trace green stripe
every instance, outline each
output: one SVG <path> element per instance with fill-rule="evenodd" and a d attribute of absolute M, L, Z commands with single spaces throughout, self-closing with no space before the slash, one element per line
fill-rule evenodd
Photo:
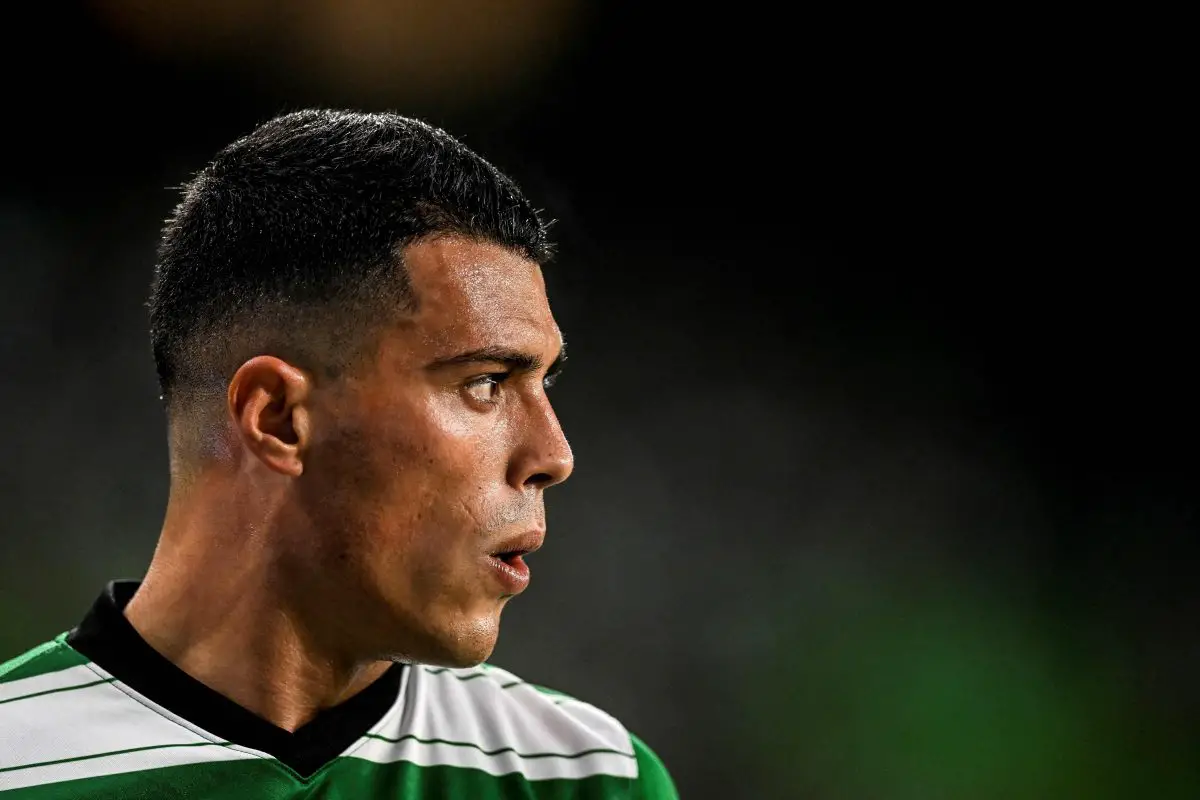
<path fill-rule="evenodd" d="M 548 779 L 531 781 L 516 772 L 497 777 L 478 769 L 448 766 L 422 767 L 405 761 L 379 764 L 352 757 L 341 757 L 306 782 L 288 775 L 275 760 L 244 760 L 180 765 L 38 785 L 6 792 L 0 790 L 0 797 L 24 800 L 112 800 L 116 798 L 221 798 L 225 800 L 293 800 L 316 797 L 326 800 L 362 800 L 366 798 L 469 798 L 473 800 L 580 800 L 584 798 L 641 798 L 632 779 L 599 774 L 580 779 Z"/>
<path fill-rule="evenodd" d="M 467 681 L 489 676 L 487 671 L 479 672 L 462 675 L 455 673 L 449 675 L 461 681 Z M 437 675 L 448 673 L 451 668 L 439 667 L 435 668 L 427 667 L 424 670 L 430 674 Z M 524 681 L 518 680 L 500 685 L 500 689 L 507 689 L 528 684 Z"/>
<path fill-rule="evenodd" d="M 560 691 L 536 684 L 524 681 L 517 680 L 501 685 L 500 688 L 505 690 L 521 686 L 529 686 L 539 693 L 550 697 L 557 698 L 555 704 L 558 705 L 564 700 L 572 700 L 578 702 L 574 697 Z"/>
<path fill-rule="evenodd" d="M 118 799 L 165 800 L 169 798 L 220 798 L 224 800 L 287 800 L 308 796 L 299 781 L 281 770 L 278 762 L 268 759 L 208 761 L 123 772 L 35 785 L 7 791 L 0 789 L 0 798 L 16 800 L 113 800 Z"/>
<path fill-rule="evenodd" d="M 402 761 L 379 764 L 352 757 L 342 759 L 331 769 L 312 781 L 308 797 L 319 797 L 323 800 L 362 800 L 366 798 L 469 798 L 473 800 L 511 800 L 516 797 L 525 800 L 615 800 L 640 797 L 634 790 L 635 781 L 629 778 L 607 775 L 595 775 L 582 778 L 562 778 L 531 780 L 519 773 L 496 776 L 479 769 L 444 765 L 425 767 Z"/>
<path fill-rule="evenodd" d="M 98 685 L 111 683 L 115 681 L 115 677 L 97 680 L 82 684 L 45 690 L 2 700 L 0 700 L 0 705 L 30 698 L 52 694 L 73 691 Z"/>
<path fill-rule="evenodd" d="M 55 639 L 32 649 L 0 665 L 0 684 L 54 672 L 88 663 L 90 660 L 64 643 L 65 633 Z"/>
<path fill-rule="evenodd" d="M 518 679 L 498 686 L 505 690 L 522 686 L 530 686 L 539 692 L 544 694 L 574 699 L 562 692 Z M 464 675 L 453 674 L 449 675 L 461 681 L 466 681 L 488 676 L 486 671 Z M 447 673 L 452 668 L 434 668 L 426 667 L 424 671 L 435 675 Z"/>
<path fill-rule="evenodd" d="M 147 746 L 74 757 L 8 767 L 0 768 L 0 773 L 4 773 L 33 768 L 88 760 L 145 751 L 172 748 L 218 746 L 226 747 L 231 744 L 227 742 L 216 743 L 210 742 L 160 745 Z"/>
<path fill-rule="evenodd" d="M 407 762 L 376 764 L 357 758 L 346 758 L 310 784 L 311 794 L 301 796 L 318 796 L 324 800 L 362 800 L 369 798 L 467 798 L 471 800 L 582 800 L 586 798 L 612 800 L 641 798 L 634 790 L 635 780 L 614 775 L 591 775 L 580 778 L 544 778 L 534 782 L 518 772 L 498 776 L 467 766 L 422 766 Z"/>
<path fill-rule="evenodd" d="M 631 733 L 630 738 L 638 764 L 638 776 L 639 796 L 645 800 L 679 800 L 679 796 L 673 780 L 659 756 L 645 744 L 643 740 Z"/>
<path fill-rule="evenodd" d="M 461 681 L 467 681 L 487 676 L 487 672 L 480 672 L 463 675 L 452 673 L 449 675 Z M 449 672 L 450 668 L 426 668 L 427 673 L 437 675 Z"/>
<path fill-rule="evenodd" d="M 601 753 L 619 755 L 629 758 L 635 758 L 635 754 L 607 748 L 597 748 L 572 754 L 552 753 L 542 753 L 526 754 L 520 753 L 510 746 L 491 751 L 483 749 L 480 745 L 474 743 L 460 742 L 441 739 L 424 739 L 411 734 L 395 738 L 386 737 L 375 734 L 366 734 L 364 738 L 370 738 L 391 743 L 397 743 L 405 741 L 414 741 L 421 744 L 440 744 L 475 749 L 485 755 L 492 756 L 504 753 L 511 753 L 522 759 L 554 758 L 573 759 Z"/>

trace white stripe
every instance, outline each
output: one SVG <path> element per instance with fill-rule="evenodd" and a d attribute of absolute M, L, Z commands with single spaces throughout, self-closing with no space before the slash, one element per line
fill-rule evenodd
<path fill-rule="evenodd" d="M 92 759 L 34 767 L 8 772 L 0 772 L 0 791 L 71 780 L 99 777 L 137 771 L 190 764 L 239 760 L 257 760 L 259 756 L 247 754 L 223 746 L 211 745 L 202 747 L 185 747 L 126 753 Z"/>
<path fill-rule="evenodd" d="M 65 688 L 94 682 L 101 678 L 86 665 L 78 665 L 60 670 L 4 683 L 0 683 L 0 703 L 11 699 L 41 692 Z"/>
<path fill-rule="evenodd" d="M 149 699 L 118 680 L 111 685 L 123 693 L 132 701 L 186 730 L 194 733 L 198 740 L 218 742 L 223 741 L 206 730 Z M 272 758 L 269 754 L 250 748 L 237 745 L 231 745 L 242 751 L 256 756 L 260 758 Z M 99 677 L 108 678 L 114 677 L 94 663 L 90 666 L 97 672 Z"/>
<path fill-rule="evenodd" d="M 439 703 L 449 705 L 451 709 L 469 708 L 472 714 L 505 718 L 515 724 L 500 726 L 503 732 L 498 738 L 462 739 L 470 734 L 459 723 L 463 721 L 457 714 L 444 713 L 433 720 L 442 735 L 425 737 L 417 730 L 408 731 L 424 738 L 440 738 L 458 741 L 474 741 L 489 750 L 508 746 L 523 752 L 534 752 L 551 743 L 566 743 L 572 752 L 602 747 L 633 754 L 628 733 L 618 720 L 595 706 L 566 695 L 544 693 L 509 671 L 490 665 L 483 668 L 451 670 L 433 675 L 427 668 L 418 687 L 438 690 Z M 482 732 L 486 737 L 497 732 L 493 726 L 485 726 Z M 464 681 L 452 676 L 468 677 L 483 671 L 484 676 Z"/>
<path fill-rule="evenodd" d="M 475 767 L 496 775 L 519 772 L 532 779 L 578 778 L 601 773 L 633 778 L 638 773 L 628 733 L 619 722 L 601 710 L 580 701 L 564 703 L 562 696 L 543 694 L 527 684 L 501 688 L 520 681 L 515 675 L 499 668 L 446 670 L 412 666 L 397 713 L 386 715 L 371 733 L 391 739 L 404 739 L 396 744 L 372 739 L 346 754 L 372 761 L 388 762 L 402 760 L 425 766 L 440 765 Z M 618 751 L 571 758 L 523 758 L 519 756 L 541 754 L 571 755 L 596 750 Z M 440 740 L 474 746 L 421 743 L 405 736 L 425 740 Z"/>
<path fill-rule="evenodd" d="M 159 745 L 192 744 L 216 741 L 211 737 L 180 726 L 133 699 L 113 683 L 104 683 L 87 688 L 30 698 L 0 706 L 0 769 L 28 764 L 76 758 L 120 750 Z"/>
<path fill-rule="evenodd" d="M 630 778 L 637 777 L 636 761 L 628 756 L 605 753 L 598 753 L 571 759 L 547 757 L 532 759 L 522 758 L 511 752 L 488 755 L 475 748 L 441 744 L 428 744 L 407 740 L 397 744 L 371 739 L 350 756 L 378 763 L 405 761 L 422 767 L 435 766 L 452 766 L 478 769 L 496 776 L 519 772 L 528 780 L 563 779 L 578 779 L 598 775 L 607 775 Z"/>

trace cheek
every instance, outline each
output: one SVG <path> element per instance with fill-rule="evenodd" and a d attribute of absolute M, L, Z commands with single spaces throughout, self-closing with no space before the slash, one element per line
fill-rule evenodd
<path fill-rule="evenodd" d="M 370 539 L 357 543 L 394 564 L 396 559 L 434 559 L 461 537 L 493 529 L 511 514 L 504 511 L 511 504 L 506 479 L 506 451 L 511 426 L 500 410 L 484 413 L 472 410 L 454 393 L 439 393 L 421 398 L 420 402 L 390 404 L 387 408 L 367 408 L 353 418 L 344 414 L 339 418 L 336 436 L 328 439 L 321 458 L 326 510 L 343 516 L 343 525 L 355 520 L 362 536 Z"/>
<path fill-rule="evenodd" d="M 467 495 L 482 495 L 491 491 L 504 481 L 513 428 L 502 408 L 481 412 L 470 407 L 455 392 L 442 392 L 430 398 L 419 426 L 414 432 L 413 441 L 418 452 L 414 455 L 440 482 L 461 486 Z"/>

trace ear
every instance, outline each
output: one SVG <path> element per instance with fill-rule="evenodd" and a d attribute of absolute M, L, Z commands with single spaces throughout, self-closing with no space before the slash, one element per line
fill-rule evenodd
<path fill-rule="evenodd" d="M 310 440 L 311 411 L 308 405 L 312 390 L 311 378 L 303 371 L 274 356 L 256 356 L 243 364 L 235 373 L 228 387 L 227 404 L 242 442 L 264 465 L 276 472 L 294 477 L 302 475 L 304 464 L 303 458 Z"/>

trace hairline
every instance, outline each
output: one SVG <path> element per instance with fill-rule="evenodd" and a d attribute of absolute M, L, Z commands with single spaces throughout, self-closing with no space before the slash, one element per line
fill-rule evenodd
<path fill-rule="evenodd" d="M 366 323 L 356 333 L 357 343 L 340 355 L 344 357 L 336 376 L 329 375 L 330 365 L 293 365 L 310 372 L 326 367 L 327 376 L 335 380 L 342 374 L 354 371 L 362 366 L 363 357 L 378 341 L 378 336 L 392 324 L 420 312 L 421 300 L 413 285 L 407 257 L 411 248 L 423 244 L 452 239 L 483 245 L 493 245 L 542 268 L 548 259 L 538 260 L 522 246 L 505 243 L 494 237 L 454 227 L 446 227 L 399 239 L 392 245 L 391 265 L 395 272 L 392 279 L 403 284 L 399 294 L 404 301 L 389 318 Z M 254 317 L 259 316 L 264 308 L 285 312 L 290 309 L 301 313 L 312 312 L 318 317 L 325 316 L 321 323 L 326 326 L 335 326 L 339 305 L 346 314 L 352 313 L 353 300 L 344 299 L 333 301 L 308 302 L 287 300 L 268 300 L 261 306 L 231 312 L 215 325 L 199 328 L 184 340 L 184 350 L 218 339 L 230 347 L 235 347 L 239 327 L 255 329 Z M 189 413 L 192 406 L 204 405 L 203 400 L 226 394 L 231 375 L 225 375 L 197 386 L 182 386 L 178 382 L 163 392 L 163 400 L 170 417 Z M 269 331 L 272 324 L 264 323 L 258 330 Z M 254 355 L 273 355 L 287 361 L 282 355 L 263 352 Z M 295 339 L 289 335 L 280 339 Z M 380 299 L 380 307 L 386 304 Z"/>

